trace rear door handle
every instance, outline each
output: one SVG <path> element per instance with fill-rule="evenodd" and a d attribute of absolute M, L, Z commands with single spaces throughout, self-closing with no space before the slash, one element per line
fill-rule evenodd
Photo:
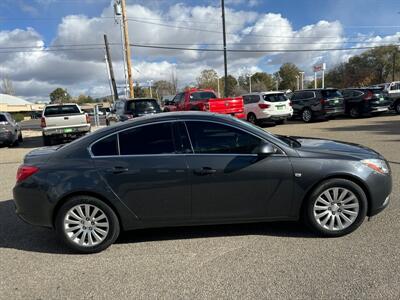
<path fill-rule="evenodd" d="M 118 166 L 117 166 L 113 168 L 112 167 L 111 172 L 114 174 L 119 174 L 124 173 L 129 171 L 129 169 L 124 167 Z"/>
<path fill-rule="evenodd" d="M 194 174 L 201 176 L 207 175 L 211 175 L 215 173 L 216 173 L 217 170 L 213 169 L 209 167 L 202 167 L 204 168 L 194 169 Z"/>

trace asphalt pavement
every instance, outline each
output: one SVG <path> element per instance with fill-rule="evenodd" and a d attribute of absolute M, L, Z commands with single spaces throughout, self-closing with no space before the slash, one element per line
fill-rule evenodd
<path fill-rule="evenodd" d="M 125 233 L 106 251 L 93 255 L 77 255 L 70 252 L 60 243 L 52 230 L 30 226 L 18 219 L 14 212 L 11 190 L 15 181 L 15 173 L 25 154 L 33 148 L 41 145 L 40 131 L 24 131 L 25 141 L 19 148 L 0 148 L 0 299 L 145 299 L 152 298 L 175 299 L 331 299 L 400 299 L 400 183 L 400 116 L 389 115 L 380 117 L 355 120 L 343 119 L 307 124 L 296 122 L 264 128 L 274 133 L 327 138 L 363 144 L 380 152 L 389 160 L 393 175 L 393 192 L 389 207 L 370 221 L 363 224 L 356 232 L 341 238 L 318 238 L 310 233 L 298 223 L 275 223 L 211 226 L 142 230 Z"/>

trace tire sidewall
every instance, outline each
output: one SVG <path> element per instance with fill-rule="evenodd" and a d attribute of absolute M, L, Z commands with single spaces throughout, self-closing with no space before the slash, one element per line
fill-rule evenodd
<path fill-rule="evenodd" d="M 345 235 L 350 233 L 357 229 L 363 222 L 366 216 L 368 208 L 368 204 L 366 195 L 362 188 L 358 185 L 352 181 L 345 179 L 330 179 L 323 182 L 316 187 L 312 192 L 304 208 L 304 217 L 307 225 L 313 229 L 317 234 L 330 237 L 337 237 Z M 348 227 L 342 230 L 334 231 L 330 231 L 323 228 L 318 224 L 314 217 L 313 207 L 316 200 L 322 192 L 330 188 L 335 188 L 333 187 L 345 188 L 351 191 L 358 198 L 359 202 L 359 213 L 355 221 Z"/>
<path fill-rule="evenodd" d="M 249 113 L 247 119 L 249 123 L 250 121 L 250 123 L 255 125 L 257 123 L 257 119 L 254 113 Z M 251 121 L 252 120 L 254 121 Z"/>
<path fill-rule="evenodd" d="M 104 202 L 94 197 L 90 196 L 74 196 L 66 201 L 59 209 L 56 215 L 55 222 L 55 227 L 58 237 L 70 248 L 79 253 L 86 254 L 92 253 L 96 253 L 104 250 L 114 243 L 117 238 L 118 238 L 120 230 L 120 226 L 118 218 L 113 210 Z M 101 209 L 106 215 L 108 219 L 109 223 L 109 231 L 107 236 L 103 242 L 99 244 L 92 247 L 86 247 L 80 246 L 75 243 L 69 239 L 64 230 L 64 219 L 67 212 L 73 207 L 82 204 L 89 204 L 97 207 Z"/>
<path fill-rule="evenodd" d="M 312 111 L 310 109 L 306 108 L 302 111 L 301 119 L 302 117 L 303 122 L 308 123 L 310 123 L 312 120 Z M 308 111 L 310 114 L 310 119 L 305 119 L 304 117 L 304 113 Z"/>

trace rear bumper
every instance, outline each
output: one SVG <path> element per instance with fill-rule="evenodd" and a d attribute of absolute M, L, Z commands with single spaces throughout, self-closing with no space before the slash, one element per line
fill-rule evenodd
<path fill-rule="evenodd" d="M 68 135 L 80 134 L 90 132 L 91 128 L 91 124 L 86 124 L 88 125 L 80 126 L 69 127 L 51 128 L 43 128 L 43 135 L 48 136 L 59 135 L 63 136 Z"/>

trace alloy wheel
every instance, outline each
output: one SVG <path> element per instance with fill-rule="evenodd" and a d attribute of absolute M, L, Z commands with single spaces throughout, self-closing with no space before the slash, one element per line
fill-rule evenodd
<path fill-rule="evenodd" d="M 248 121 L 253 124 L 256 124 L 256 118 L 254 114 L 250 114 L 248 117 Z"/>
<path fill-rule="evenodd" d="M 109 228 L 110 226 L 109 221 L 105 213 L 99 208 L 90 204 L 81 204 L 73 207 L 66 213 L 64 220 L 64 231 L 68 239 L 80 246 L 89 247 L 95 246 L 103 242 L 106 238 L 109 232 Z"/>
<path fill-rule="evenodd" d="M 350 115 L 352 118 L 356 118 L 359 117 L 359 110 L 356 108 L 354 107 L 350 109 Z"/>
<path fill-rule="evenodd" d="M 309 109 L 305 109 L 302 114 L 302 118 L 304 122 L 310 122 L 312 117 L 312 114 L 310 110 Z"/>
<path fill-rule="evenodd" d="M 360 206 L 359 200 L 353 192 L 345 188 L 339 187 L 334 187 L 326 190 L 321 193 L 316 200 L 313 207 L 313 215 L 317 224 L 326 230 L 333 231 L 337 231 L 342 230 L 352 225 L 356 220 L 359 214 Z"/>

